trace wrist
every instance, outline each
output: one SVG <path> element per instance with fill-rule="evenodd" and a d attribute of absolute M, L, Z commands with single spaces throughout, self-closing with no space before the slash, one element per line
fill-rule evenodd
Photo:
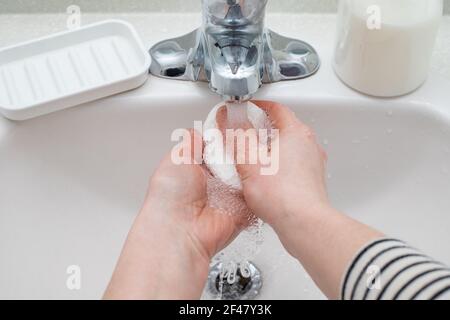
<path fill-rule="evenodd" d="M 296 230 L 312 226 L 318 223 L 330 213 L 335 211 L 327 201 L 317 201 L 315 202 L 311 201 L 308 205 L 302 205 L 294 204 L 286 206 L 279 215 L 279 218 L 273 221 L 272 226 L 276 231 L 283 234 L 292 232 Z"/>
<path fill-rule="evenodd" d="M 299 256 L 299 244 L 307 244 L 311 239 L 315 237 L 323 225 L 331 215 L 335 214 L 337 211 L 325 202 L 319 202 L 309 205 L 307 208 L 298 206 L 292 207 L 286 210 L 286 213 L 272 225 L 273 228 L 278 235 L 284 247 L 292 256 L 297 257 Z"/>
<path fill-rule="evenodd" d="M 169 212 L 164 212 L 160 215 L 154 213 L 150 215 L 143 211 L 137 221 L 138 228 L 142 228 L 142 232 L 146 234 L 142 240 L 148 244 L 150 250 L 155 257 L 162 260 L 162 268 L 169 266 L 174 266 L 168 276 L 173 276 L 175 272 L 178 277 L 182 278 L 186 277 L 190 283 L 207 277 L 211 258 L 199 243 L 189 230 L 189 226 L 184 225 L 184 221 L 176 220 L 171 220 Z"/>
<path fill-rule="evenodd" d="M 130 232 L 115 272 L 104 298 L 113 299 L 181 299 L 188 300 L 200 298 L 208 275 L 209 263 L 196 249 L 182 227 L 169 221 L 168 217 L 143 210 L 137 218 Z"/>
<path fill-rule="evenodd" d="M 211 253 L 200 242 L 194 235 L 191 222 L 190 220 L 182 220 L 179 216 L 175 217 L 172 213 L 176 212 L 179 213 L 187 210 L 182 205 L 178 206 L 173 204 L 170 206 L 145 206 L 141 211 L 137 220 L 142 221 L 142 225 L 149 230 L 154 230 L 154 234 L 158 233 L 160 237 L 166 239 L 171 245 L 176 243 L 179 249 L 183 248 L 183 252 L 196 259 L 196 263 L 200 262 L 209 266 L 209 264 L 212 258 Z M 151 203 L 157 203 L 157 201 L 151 201 Z M 172 240 L 178 240 L 175 242 Z"/>

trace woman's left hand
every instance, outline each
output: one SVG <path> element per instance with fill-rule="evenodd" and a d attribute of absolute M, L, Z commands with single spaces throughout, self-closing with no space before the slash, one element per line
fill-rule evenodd
<path fill-rule="evenodd" d="M 207 191 L 207 172 L 200 164 L 202 159 L 195 159 L 194 144 L 202 146 L 202 137 L 192 129 L 190 141 L 185 141 L 181 147 L 181 153 L 190 152 L 193 164 L 175 165 L 170 154 L 163 160 L 151 179 L 148 193 L 144 205 L 131 230 L 115 272 L 105 295 L 106 299 L 195 299 L 199 298 L 206 282 L 211 258 L 233 240 L 248 223 L 248 217 L 240 215 L 230 215 L 208 206 Z"/>

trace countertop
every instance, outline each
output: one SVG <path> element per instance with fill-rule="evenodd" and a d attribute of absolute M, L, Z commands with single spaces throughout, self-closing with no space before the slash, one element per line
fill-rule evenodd
<path fill-rule="evenodd" d="M 200 25 L 201 17 L 199 13 L 156 13 L 152 12 L 134 13 L 114 13 L 102 14 L 82 13 L 82 25 L 106 19 L 122 19 L 134 24 L 145 45 L 149 47 L 158 41 L 187 33 Z M 335 35 L 336 14 L 300 14 L 268 13 L 266 25 L 274 30 L 286 35 L 304 40 L 315 46 L 319 53 L 323 52 L 322 56 L 331 56 Z M 64 14 L 0 14 L 0 47 L 4 47 L 66 29 L 68 15 Z M 444 16 L 434 52 L 431 69 L 433 73 L 437 73 L 450 80 L 450 16 Z"/>

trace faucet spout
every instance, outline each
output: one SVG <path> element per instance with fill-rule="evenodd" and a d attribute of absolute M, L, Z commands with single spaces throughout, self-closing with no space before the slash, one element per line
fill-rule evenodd
<path fill-rule="evenodd" d="M 212 91 L 218 94 L 226 101 L 244 101 L 252 98 L 262 84 L 286 80 L 300 79 L 312 75 L 318 70 L 320 63 L 317 53 L 311 46 L 301 41 L 283 37 L 264 27 L 265 11 L 268 0 L 202 0 L 203 10 L 203 23 L 202 27 L 185 36 L 160 42 L 149 50 L 152 57 L 151 73 L 160 77 L 175 79 L 197 81 L 208 81 Z"/>
<path fill-rule="evenodd" d="M 241 6 L 237 3 L 233 1 L 228 1 L 228 5 L 230 5 L 228 12 L 225 17 L 226 20 L 230 22 L 230 24 L 239 24 L 240 20 L 244 19 L 244 15 L 243 15 Z"/>
<path fill-rule="evenodd" d="M 243 46 L 230 46 L 222 48 L 221 52 L 227 64 L 228 64 L 233 75 L 235 75 L 238 73 L 239 69 L 245 62 L 249 52 L 249 48 L 247 48 Z"/>
<path fill-rule="evenodd" d="M 244 1 L 234 0 L 204 0 L 204 14 L 205 48 L 211 58 L 210 63 L 206 67 L 210 76 L 210 88 L 227 100 L 237 100 L 241 101 L 252 97 L 262 84 L 263 76 L 261 65 L 263 54 L 263 43 L 265 8 L 268 0 L 248 0 Z"/>

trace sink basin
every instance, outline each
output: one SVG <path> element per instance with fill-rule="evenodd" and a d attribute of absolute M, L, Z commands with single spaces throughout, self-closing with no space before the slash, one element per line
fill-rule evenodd
<path fill-rule="evenodd" d="M 170 135 L 174 129 L 193 126 L 194 120 L 203 120 L 220 98 L 211 93 L 206 84 L 164 80 L 150 77 L 146 84 L 137 90 L 24 122 L 13 122 L 0 118 L 0 299 L 20 298 L 31 299 L 97 299 L 101 297 L 110 277 L 129 229 L 143 201 L 149 177 L 160 160 L 171 149 Z M 300 118 L 314 129 L 330 156 L 328 179 L 330 195 L 335 206 L 355 218 L 372 225 L 392 236 L 404 239 L 450 265 L 450 199 L 450 81 L 436 74 L 432 75 L 425 85 L 411 95 L 389 100 L 366 97 L 351 90 L 341 83 L 334 74 L 330 65 L 334 35 L 328 31 L 336 25 L 333 17 L 302 16 L 281 14 L 269 17 L 270 26 L 282 33 L 305 40 L 317 48 L 323 62 L 321 70 L 314 76 L 304 80 L 265 85 L 258 93 L 257 98 L 279 101 L 293 108 Z M 259 299 L 324 299 L 322 295 L 297 261 L 288 256 L 270 227 L 264 226 L 264 241 L 258 253 L 252 260 L 262 272 L 263 286 Z M 181 19 L 158 14 L 133 16 L 126 17 L 138 28 L 148 46 L 160 40 L 179 35 L 198 26 L 200 16 L 194 15 Z M 27 15 L 17 18 L 16 28 L 20 31 L 4 33 L 4 39 L 18 41 L 17 37 L 51 33 L 50 24 L 36 30 L 36 20 Z M 80 266 L 81 274 L 81 290 L 68 290 L 68 266 Z M 83 21 L 110 18 L 104 15 L 94 16 L 84 13 Z M 66 16 L 54 17 L 65 28 Z"/>
<path fill-rule="evenodd" d="M 177 128 L 192 127 L 194 120 L 203 120 L 218 100 L 204 84 L 163 80 L 151 77 L 147 83 L 138 90 L 24 122 L 14 122 L 0 118 L 0 262 L 0 298 L 53 299 L 99 299 L 107 284 L 127 233 L 144 197 L 149 176 L 165 153 L 171 149 L 170 133 Z M 450 114 L 446 104 L 450 99 L 447 80 L 433 76 L 419 91 L 407 97 L 388 100 L 374 99 L 357 94 L 341 84 L 325 66 L 325 71 L 308 80 L 270 85 L 262 88 L 257 98 L 278 100 L 293 108 L 300 118 L 316 130 L 320 140 L 329 153 L 329 190 L 334 205 L 355 218 L 379 228 L 390 235 L 404 239 L 445 263 L 450 263 L 450 249 L 445 247 L 450 243 Z M 262 272 L 264 284 L 259 298 L 270 299 L 320 299 L 324 298 L 297 261 L 288 256 L 270 227 L 264 226 L 264 244 L 252 260 Z M 73 265 L 81 267 L 81 290 L 69 290 L 66 284 L 68 267 Z"/>

